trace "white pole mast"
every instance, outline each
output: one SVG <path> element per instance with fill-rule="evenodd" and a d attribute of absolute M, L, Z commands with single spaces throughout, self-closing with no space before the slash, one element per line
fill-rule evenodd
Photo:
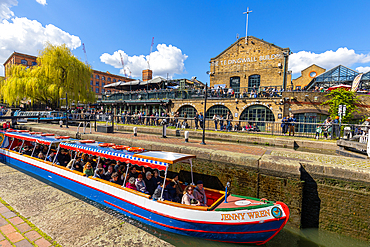
<path fill-rule="evenodd" d="M 249 11 L 249 7 L 247 7 L 247 11 L 245 12 L 243 12 L 243 14 L 247 14 L 246 23 L 246 31 L 245 44 L 249 43 L 248 42 L 248 39 L 247 41 L 248 37 L 247 35 L 248 29 L 248 17 L 249 13 L 253 12 L 251 11 Z"/>

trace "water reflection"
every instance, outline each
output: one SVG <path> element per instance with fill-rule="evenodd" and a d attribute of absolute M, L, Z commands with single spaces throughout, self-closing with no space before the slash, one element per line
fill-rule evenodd
<path fill-rule="evenodd" d="M 272 247 L 278 246 L 281 247 L 350 247 L 369 247 L 370 243 L 334 233 L 316 229 L 303 229 L 301 230 L 287 226 L 285 226 L 283 230 L 276 235 L 273 239 L 263 246 Z M 193 237 L 189 237 L 171 233 L 151 227 L 147 225 L 132 219 L 116 211 L 96 202 L 86 198 L 74 192 L 68 190 L 47 180 L 6 162 L 7 165 L 41 181 L 53 187 L 69 194 L 103 211 L 137 227 L 167 242 L 179 247 L 191 246 L 198 247 L 216 247 L 221 246 L 225 247 L 238 246 L 254 246 L 256 245 L 237 244 L 233 244 L 210 241 Z"/>

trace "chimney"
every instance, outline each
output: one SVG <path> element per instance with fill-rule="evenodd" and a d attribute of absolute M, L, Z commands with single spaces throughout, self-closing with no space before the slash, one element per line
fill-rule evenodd
<path fill-rule="evenodd" d="M 152 70 L 148 69 L 147 70 L 143 70 L 142 73 L 142 81 L 147 81 L 152 79 Z"/>

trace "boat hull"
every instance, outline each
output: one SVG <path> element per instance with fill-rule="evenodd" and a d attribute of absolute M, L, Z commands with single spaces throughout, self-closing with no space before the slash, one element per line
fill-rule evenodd
<path fill-rule="evenodd" d="M 232 212 L 221 212 L 189 210 L 168 206 L 108 185 L 59 168 L 33 158 L 9 151 L 5 149 L 0 149 L 0 159 L 13 165 L 52 182 L 65 188 L 101 204 L 117 211 L 138 221 L 156 228 L 174 233 L 217 241 L 239 243 L 247 243 L 262 244 L 266 242 L 276 235 L 285 225 L 289 217 L 289 211 L 286 205 L 282 203 L 278 203 L 275 207 L 279 207 L 283 213 L 282 217 L 278 218 L 249 220 L 249 222 L 220 222 L 221 214 L 234 213 Z M 219 220 L 212 221 L 209 217 L 214 217 Z M 240 214 L 247 210 L 239 210 Z"/>

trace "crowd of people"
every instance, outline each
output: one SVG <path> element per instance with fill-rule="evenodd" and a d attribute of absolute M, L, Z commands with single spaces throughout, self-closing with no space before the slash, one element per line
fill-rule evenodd
<path fill-rule="evenodd" d="M 281 89 L 279 90 L 276 86 L 274 87 L 257 87 L 255 86 L 251 88 L 244 88 L 242 92 L 237 92 L 236 94 L 233 88 L 224 88 L 220 86 L 216 88 L 212 86 L 210 90 L 209 95 L 211 98 L 260 98 L 281 97 L 283 90 Z"/>
<path fill-rule="evenodd" d="M 157 200 L 161 198 L 165 200 L 191 205 L 201 205 L 206 206 L 207 200 L 202 181 L 198 181 L 193 194 L 188 191 L 195 186 L 188 185 L 184 190 L 177 174 L 173 176 L 171 182 L 165 183 L 158 170 L 146 170 L 143 166 L 141 171 L 138 171 L 136 166 L 132 166 L 126 174 L 127 168 L 127 164 L 123 162 L 97 157 L 92 155 L 76 153 L 74 160 L 72 151 L 63 149 L 56 155 L 54 151 L 50 151 L 48 146 L 36 143 L 35 146 L 23 145 L 17 145 L 12 150 L 27 155 L 54 163 L 67 168 L 73 171 L 77 171 L 82 173 L 88 177 L 93 177 L 105 180 L 115 184 L 123 186 L 125 182 L 125 187 L 140 192 L 150 195 L 153 200 Z M 196 204 L 192 199 L 197 200 Z"/>

